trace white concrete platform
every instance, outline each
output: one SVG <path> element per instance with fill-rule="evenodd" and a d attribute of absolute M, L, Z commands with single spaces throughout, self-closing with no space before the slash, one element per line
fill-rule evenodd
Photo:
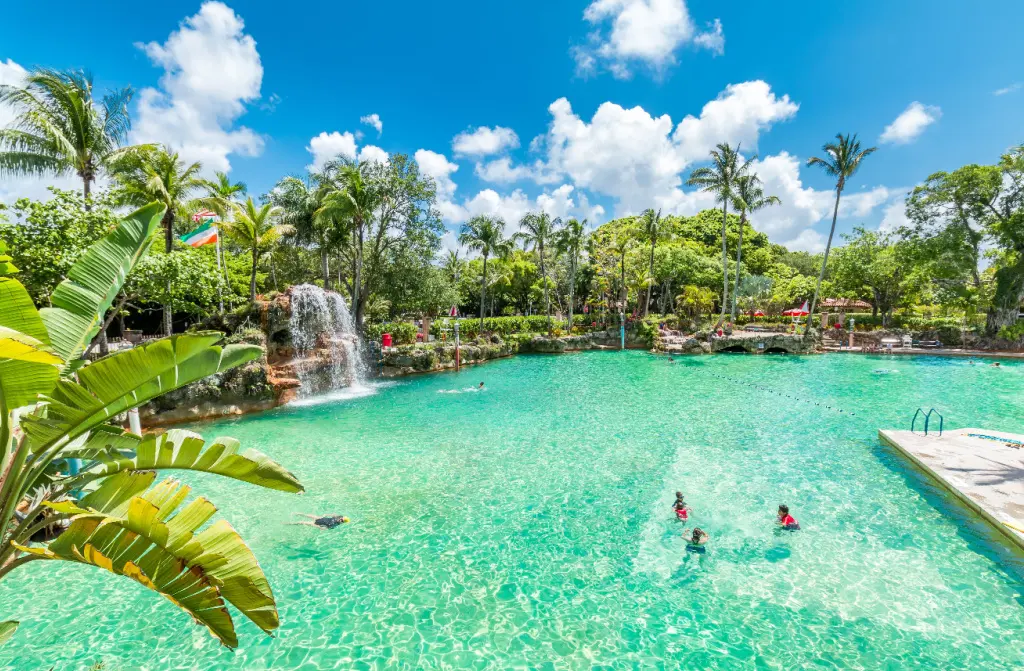
<path fill-rule="evenodd" d="M 879 430 L 879 439 L 895 448 L 995 527 L 1005 537 L 1024 551 L 1024 435 L 982 429 L 966 428 L 945 431 L 940 438 L 933 432 L 928 436 L 903 430 Z M 1012 447 L 1018 443 L 1023 447 Z"/>

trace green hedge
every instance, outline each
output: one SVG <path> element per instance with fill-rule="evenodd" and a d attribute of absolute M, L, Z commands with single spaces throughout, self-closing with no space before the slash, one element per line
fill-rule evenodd
<path fill-rule="evenodd" d="M 414 323 L 407 321 L 397 322 L 371 323 L 366 325 L 365 330 L 367 339 L 371 342 L 381 342 L 382 334 L 389 333 L 392 335 L 392 341 L 394 345 L 406 345 L 415 343 L 418 330 Z"/>

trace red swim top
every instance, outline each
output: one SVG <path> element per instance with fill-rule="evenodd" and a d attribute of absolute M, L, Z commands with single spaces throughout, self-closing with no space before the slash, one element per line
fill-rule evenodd
<path fill-rule="evenodd" d="M 676 513 L 678 518 L 684 520 L 688 518 L 688 509 L 684 507 L 676 509 Z"/>
<path fill-rule="evenodd" d="M 791 515 L 787 514 L 784 517 L 780 518 L 780 522 L 783 526 L 787 526 L 796 525 L 797 521 Z"/>

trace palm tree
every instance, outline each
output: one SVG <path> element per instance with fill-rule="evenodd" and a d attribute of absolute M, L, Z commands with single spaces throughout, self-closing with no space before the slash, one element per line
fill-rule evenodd
<path fill-rule="evenodd" d="M 713 166 L 700 167 L 694 170 L 687 181 L 687 185 L 699 187 L 703 191 L 714 193 L 717 201 L 721 201 L 723 214 L 722 229 L 722 247 L 723 289 L 720 318 L 715 327 L 717 329 L 724 320 L 728 298 L 728 279 L 726 229 L 728 205 L 731 199 L 736 179 L 743 174 L 749 163 L 739 164 L 739 146 L 735 150 L 727 144 L 721 143 L 710 153 Z"/>
<path fill-rule="evenodd" d="M 836 223 L 841 194 L 845 187 L 847 180 L 857 172 L 863 159 L 876 151 L 876 146 L 862 149 L 856 134 L 848 135 L 836 134 L 837 142 L 831 142 L 824 145 L 823 149 L 828 158 L 811 157 L 807 162 L 807 166 L 820 165 L 828 175 L 836 178 L 836 197 L 831 227 L 820 271 L 808 316 L 808 329 L 811 323 L 825 272 Z"/>
<path fill-rule="evenodd" d="M 736 273 L 731 313 L 731 321 L 735 322 L 737 315 L 737 296 L 740 285 L 743 235 L 748 213 L 752 213 L 769 206 L 782 203 L 777 196 L 765 196 L 761 181 L 756 174 L 744 174 L 736 178 L 736 186 L 733 200 L 735 208 L 739 210 L 741 214 L 740 218 L 737 257 Z"/>
<path fill-rule="evenodd" d="M 633 247 L 634 241 L 634 237 L 630 228 L 621 224 L 614 234 L 610 244 L 610 249 L 616 254 L 620 268 L 620 286 L 622 309 L 624 312 L 628 299 L 628 289 L 626 281 L 625 261 L 628 251 Z"/>
<path fill-rule="evenodd" d="M 581 222 L 575 218 L 571 218 L 566 223 L 564 227 L 556 233 L 555 240 L 557 250 L 568 256 L 569 264 L 568 330 L 571 335 L 573 324 L 573 320 L 576 278 L 577 269 L 581 254 L 585 246 L 587 237 L 586 232 L 587 220 Z"/>
<path fill-rule="evenodd" d="M 208 195 L 196 201 L 200 206 L 208 209 L 220 216 L 224 221 L 234 214 L 234 207 L 240 197 L 245 196 L 247 192 L 247 185 L 243 182 L 232 183 L 226 172 L 215 171 L 216 180 L 212 180 L 205 185 Z"/>
<path fill-rule="evenodd" d="M 648 278 L 646 278 L 647 286 L 647 290 L 643 314 L 644 318 L 648 315 L 652 290 L 654 282 L 654 264 L 655 250 L 659 237 L 663 231 L 660 208 L 657 213 L 652 209 L 647 209 L 641 216 L 641 233 L 644 240 L 650 241 L 650 248 Z"/>
<path fill-rule="evenodd" d="M 363 259 L 364 235 L 379 201 L 379 193 L 365 180 L 363 164 L 343 162 L 332 167 L 330 177 L 322 183 L 326 193 L 323 197 L 323 205 L 315 214 L 315 220 L 321 229 L 336 229 L 341 225 L 347 225 L 352 237 L 353 282 L 351 299 L 352 309 L 357 326 L 362 326 L 365 303 L 368 296 L 368 287 L 363 287 Z"/>
<path fill-rule="evenodd" d="M 504 257 L 511 251 L 512 240 L 505 237 L 504 232 L 505 223 L 501 218 L 481 215 L 472 218 L 463 224 L 458 239 L 460 243 L 475 251 L 480 252 L 483 260 L 483 274 L 481 286 L 480 313 L 480 331 L 483 333 L 488 269 L 488 260 L 490 256 Z"/>
<path fill-rule="evenodd" d="M 550 298 L 546 270 L 546 254 L 545 250 L 551 248 L 555 234 L 562 221 L 558 218 L 553 219 L 545 212 L 527 214 L 520 220 L 520 225 L 523 230 L 514 236 L 517 240 L 522 240 L 525 248 L 531 248 L 539 254 L 541 277 L 544 289 L 545 311 L 547 318 L 548 332 L 551 332 Z"/>
<path fill-rule="evenodd" d="M 460 256 L 460 252 L 456 249 L 448 249 L 442 261 L 442 266 L 445 272 L 453 283 L 457 283 L 462 275 L 463 268 L 465 264 L 464 260 Z"/>
<path fill-rule="evenodd" d="M 257 267 L 261 257 L 272 250 L 284 234 L 292 232 L 290 226 L 279 222 L 283 209 L 269 202 L 257 208 L 251 196 L 242 204 L 236 204 L 234 218 L 229 222 L 225 222 L 225 231 L 228 236 L 250 251 L 252 259 L 250 282 L 250 301 L 256 301 L 256 287 Z"/>
<path fill-rule="evenodd" d="M 320 254 L 323 285 L 325 290 L 330 289 L 329 249 L 336 222 L 325 217 L 316 218 L 317 213 L 323 206 L 323 199 L 330 192 L 321 185 L 324 181 L 322 174 L 312 173 L 305 179 L 285 176 L 270 193 L 270 202 L 282 208 L 281 223 L 289 226 L 295 233 L 295 240 L 300 244 L 315 244 Z"/>
<path fill-rule="evenodd" d="M 116 182 L 111 194 L 116 203 L 127 206 L 140 207 L 156 200 L 166 207 L 162 222 L 165 240 L 165 252 L 169 254 L 173 252 L 175 218 L 187 219 L 189 213 L 199 206 L 194 196 L 197 192 L 209 189 L 210 183 L 200 176 L 201 164 L 196 162 L 186 165 L 177 154 L 169 151 L 164 147 L 144 147 L 135 151 L 123 154 L 109 165 Z M 164 304 L 164 334 L 169 335 L 173 332 L 172 305 Z M 170 295 L 170 280 L 168 280 L 168 295 Z"/>
<path fill-rule="evenodd" d="M 80 71 L 60 71 L 40 68 L 33 71 L 27 78 L 25 88 L 0 84 L 0 107 L 10 106 L 17 116 L 10 128 L 0 129 L 0 176 L 25 174 L 34 175 L 77 175 L 82 181 L 86 210 L 91 207 L 89 199 L 92 184 L 102 172 L 109 171 L 113 162 L 142 146 L 121 147 L 131 126 L 127 106 L 133 95 L 131 87 L 109 92 L 98 106 L 94 99 L 91 75 Z"/>

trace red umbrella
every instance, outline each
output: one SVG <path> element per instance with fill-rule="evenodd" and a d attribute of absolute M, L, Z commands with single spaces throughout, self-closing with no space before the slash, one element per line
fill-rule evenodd
<path fill-rule="evenodd" d="M 782 314 L 786 316 L 806 316 L 809 314 L 807 301 L 805 301 L 803 305 L 799 308 L 794 308 L 784 311 Z"/>
<path fill-rule="evenodd" d="M 766 316 L 764 312 L 760 310 L 756 310 L 753 316 L 756 317 L 762 317 Z"/>

